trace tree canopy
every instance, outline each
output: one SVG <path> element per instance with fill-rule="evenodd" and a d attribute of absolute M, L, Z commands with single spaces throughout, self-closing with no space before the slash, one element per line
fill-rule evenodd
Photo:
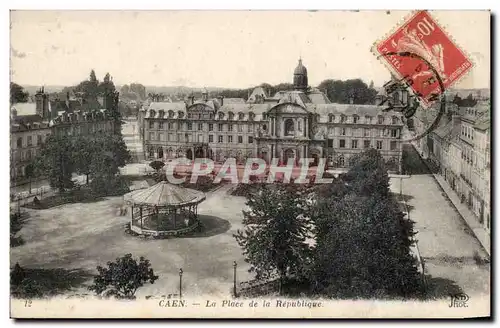
<path fill-rule="evenodd" d="M 29 93 L 25 91 L 23 87 L 11 81 L 10 86 L 10 102 L 11 104 L 27 102 L 29 97 Z"/>

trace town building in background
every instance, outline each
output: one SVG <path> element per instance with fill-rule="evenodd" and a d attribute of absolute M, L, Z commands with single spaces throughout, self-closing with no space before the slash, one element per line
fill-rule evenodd
<path fill-rule="evenodd" d="M 113 112 L 118 94 L 114 93 L 91 102 L 78 95 L 72 95 L 68 93 L 66 99 L 51 99 L 42 87 L 34 96 L 34 102 L 12 104 L 10 122 L 11 154 L 11 167 L 10 171 L 11 181 L 13 185 L 26 182 L 26 167 L 37 155 L 48 136 L 52 134 L 72 136 L 91 135 L 98 133 L 113 133 L 116 125 Z"/>
<path fill-rule="evenodd" d="M 461 107 L 449 102 L 446 107 L 446 114 L 437 128 L 414 144 L 424 158 L 428 158 L 436 168 L 437 172 L 442 175 L 459 198 L 461 203 L 466 204 L 481 225 L 490 233 L 491 223 L 490 200 L 490 171 L 491 167 L 490 144 L 491 127 L 490 102 L 483 96 L 479 97 L 474 106 Z M 431 115 L 420 110 L 414 118 L 415 133 L 422 134 L 432 122 Z"/>
<path fill-rule="evenodd" d="M 240 98 L 209 97 L 208 91 L 203 91 L 201 99 L 196 99 L 192 96 L 183 101 L 161 101 L 157 98 L 144 105 L 139 112 L 138 122 L 146 159 L 166 160 L 181 157 L 190 159 L 207 157 L 215 161 L 222 161 L 227 158 L 235 158 L 240 164 L 248 158 L 257 157 L 269 161 L 273 158 L 278 158 L 284 163 L 291 159 L 298 161 L 301 158 L 327 158 L 330 165 L 341 168 L 347 166 L 350 157 L 369 148 L 374 148 L 380 151 L 391 171 L 401 171 L 402 144 L 401 140 L 403 124 L 401 113 L 394 111 L 385 111 L 382 106 L 373 105 L 345 104 L 331 103 L 327 96 L 319 90 L 308 85 L 308 72 L 300 59 L 293 75 L 293 90 L 279 91 L 272 96 L 262 87 L 255 88 L 246 101 Z"/>

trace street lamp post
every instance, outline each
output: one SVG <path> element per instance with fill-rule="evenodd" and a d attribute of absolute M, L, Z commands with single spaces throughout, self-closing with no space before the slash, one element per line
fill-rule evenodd
<path fill-rule="evenodd" d="M 236 273 L 237 265 L 236 261 L 233 261 L 233 291 L 234 297 L 238 296 L 235 294 L 237 294 L 236 287 Z"/>
<path fill-rule="evenodd" d="M 182 279 L 183 271 L 181 267 L 179 270 L 179 298 L 182 298 Z"/>

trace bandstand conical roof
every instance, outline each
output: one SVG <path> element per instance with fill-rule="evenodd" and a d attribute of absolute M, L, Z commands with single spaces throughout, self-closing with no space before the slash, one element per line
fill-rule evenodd
<path fill-rule="evenodd" d="M 205 195 L 203 192 L 182 187 L 177 185 L 171 184 L 165 181 L 162 181 L 148 188 L 135 191 L 129 193 L 124 196 L 124 199 L 128 202 L 134 205 L 146 205 L 162 207 L 175 206 L 181 206 L 199 203 L 205 199 Z"/>

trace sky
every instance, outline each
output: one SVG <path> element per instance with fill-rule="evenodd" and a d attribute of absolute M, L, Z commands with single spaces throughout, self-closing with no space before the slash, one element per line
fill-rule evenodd
<path fill-rule="evenodd" d="M 94 69 L 100 81 L 108 71 L 117 85 L 140 83 L 150 86 L 173 86 L 247 88 L 265 82 L 273 84 L 292 81 L 294 69 L 300 56 L 308 70 L 309 84 L 315 86 L 325 79 L 339 79 L 362 78 L 367 84 L 372 80 L 376 86 L 382 86 L 389 78 L 388 70 L 370 51 L 372 45 L 395 29 L 409 12 L 404 11 L 287 11 L 50 11 L 11 11 L 11 81 L 23 85 L 73 85 L 88 78 L 90 70 Z M 490 88 L 490 13 L 486 11 L 431 11 L 432 15 L 474 62 L 474 67 L 470 74 L 452 87 L 463 88 Z"/>

